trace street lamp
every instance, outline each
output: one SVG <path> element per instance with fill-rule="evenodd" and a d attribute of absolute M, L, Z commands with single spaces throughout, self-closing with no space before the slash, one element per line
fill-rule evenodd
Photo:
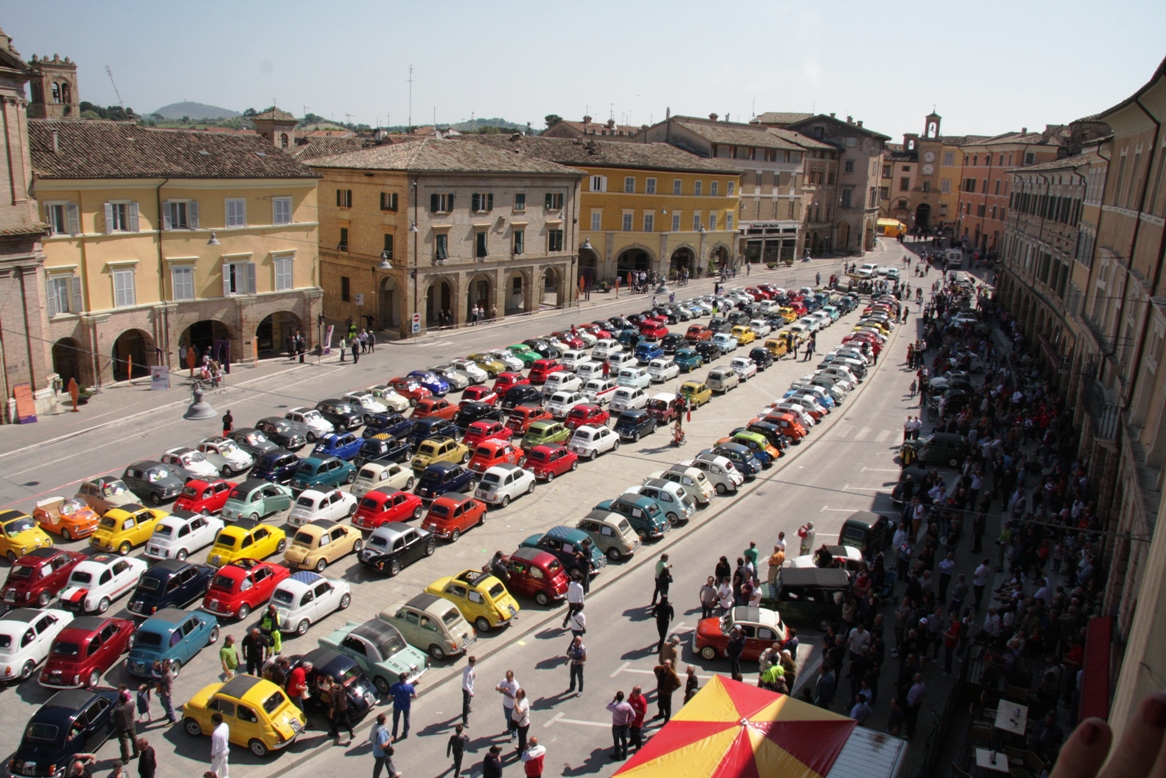
<path fill-rule="evenodd" d="M 207 242 L 207 245 L 216 246 L 220 245 L 220 242 L 217 237 L 216 233 L 213 229 Z"/>
<path fill-rule="evenodd" d="M 184 418 L 188 420 L 206 420 L 214 417 L 218 414 L 209 403 L 203 400 L 203 391 L 201 382 L 196 381 L 192 388 L 193 399 L 192 403 L 184 414 Z"/>
<path fill-rule="evenodd" d="M 380 256 L 380 261 L 376 269 L 383 271 L 388 271 L 393 269 L 390 259 L 389 254 L 387 250 L 383 250 Z"/>

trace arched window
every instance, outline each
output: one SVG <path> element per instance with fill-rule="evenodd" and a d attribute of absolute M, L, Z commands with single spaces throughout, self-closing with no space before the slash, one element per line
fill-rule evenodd
<path fill-rule="evenodd" d="M 52 101 L 55 103 L 61 103 L 61 86 L 58 82 L 54 82 L 51 87 Z"/>
<path fill-rule="evenodd" d="M 287 148 L 289 145 L 289 137 L 287 133 L 283 133 L 280 137 L 280 144 L 282 148 Z"/>
<path fill-rule="evenodd" d="M 61 83 L 61 102 L 68 104 L 72 103 L 71 94 L 71 88 L 68 82 Z"/>

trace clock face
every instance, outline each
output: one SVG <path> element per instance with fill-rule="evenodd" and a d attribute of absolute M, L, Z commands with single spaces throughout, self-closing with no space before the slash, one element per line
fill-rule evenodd
<path fill-rule="evenodd" d="M 922 171 L 924 175 L 931 175 L 934 170 L 933 166 L 930 164 L 926 164 L 922 167 Z"/>
<path fill-rule="evenodd" d="M 932 152 L 929 151 L 924 154 L 924 161 L 929 163 L 934 161 L 936 155 Z"/>

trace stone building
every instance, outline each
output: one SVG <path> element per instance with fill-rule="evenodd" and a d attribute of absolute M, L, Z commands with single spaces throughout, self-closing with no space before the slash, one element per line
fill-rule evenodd
<path fill-rule="evenodd" d="M 430 137 L 311 159 L 306 163 L 320 174 L 320 251 L 325 313 L 330 321 L 353 320 L 407 336 L 441 325 L 447 312 L 456 326 L 468 322 L 474 306 L 499 315 L 536 311 L 542 306 L 569 306 L 575 299 L 580 170 L 466 140 Z"/>
<path fill-rule="evenodd" d="M 62 59 L 56 54 L 51 60 L 46 57 L 42 58 L 32 55 L 28 65 L 31 71 L 29 82 L 31 97 L 28 110 L 30 118 L 69 119 L 80 119 L 80 108 L 77 75 L 77 65 L 67 57 Z"/>
<path fill-rule="evenodd" d="M 636 136 L 642 128 L 629 125 L 618 125 L 613 118 L 603 123 L 595 123 L 591 116 L 585 115 L 581 121 L 560 120 L 540 133 L 539 137 L 569 138 L 588 137 L 594 137 L 606 140 L 625 140 Z"/>
<path fill-rule="evenodd" d="M 296 128 L 298 121 L 292 114 L 273 106 L 273 107 L 250 118 L 259 134 L 277 148 L 291 151 L 297 143 Z"/>

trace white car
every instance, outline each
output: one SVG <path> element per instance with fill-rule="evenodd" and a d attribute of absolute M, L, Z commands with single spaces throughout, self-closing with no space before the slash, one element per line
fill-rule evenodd
<path fill-rule="evenodd" d="M 717 345 L 723 354 L 735 351 L 739 346 L 738 340 L 730 334 L 725 332 L 718 332 L 712 337 L 712 342 Z"/>
<path fill-rule="evenodd" d="M 749 322 L 749 326 L 755 333 L 758 340 L 759 340 L 769 334 L 772 330 L 771 326 L 764 320 L 760 319 L 754 319 Z"/>
<path fill-rule="evenodd" d="M 663 382 L 678 377 L 680 373 L 680 369 L 671 358 L 652 359 L 649 363 L 647 369 L 651 381 L 658 382 Z"/>
<path fill-rule="evenodd" d="M 799 390 L 792 393 L 787 399 L 798 403 L 812 411 L 816 411 L 824 415 L 828 414 L 830 410 L 823 400 L 816 394 L 808 391 Z"/>
<path fill-rule="evenodd" d="M 383 414 L 389 410 L 387 405 L 380 401 L 372 392 L 366 391 L 354 391 L 343 395 L 342 399 L 347 400 L 355 406 L 362 408 L 365 412 L 370 413 Z"/>
<path fill-rule="evenodd" d="M 46 659 L 53 641 L 74 618 L 71 613 L 56 609 L 37 609 L 22 608 L 12 610 L 0 617 L 0 678 L 6 681 L 28 679 L 39 664 Z"/>
<path fill-rule="evenodd" d="M 597 360 L 607 360 L 613 355 L 623 351 L 622 345 L 617 341 L 613 339 L 605 339 L 598 340 L 592 351 L 593 358 Z"/>
<path fill-rule="evenodd" d="M 577 329 L 574 333 L 575 336 L 584 341 L 585 346 L 588 348 L 594 347 L 598 341 L 597 336 L 585 330 Z"/>
<path fill-rule="evenodd" d="M 219 478 L 219 469 L 205 458 L 201 452 L 184 447 L 179 447 L 167 450 L 161 457 L 160 461 L 175 470 L 184 471 L 198 479 L 207 480 Z"/>
<path fill-rule="evenodd" d="M 638 363 L 634 356 L 630 353 L 621 351 L 608 356 L 606 361 L 608 362 L 611 374 L 616 375 L 620 369 L 626 366 L 635 367 Z"/>
<path fill-rule="evenodd" d="M 648 399 L 647 395 L 642 389 L 633 387 L 618 387 L 613 394 L 610 405 L 610 409 L 612 413 L 616 413 L 631 409 L 642 409 L 646 407 Z"/>
<path fill-rule="evenodd" d="M 489 377 L 486 371 L 482 369 L 479 365 L 471 360 L 460 358 L 451 360 L 450 365 L 466 375 L 474 384 L 481 384 L 487 381 Z"/>
<path fill-rule="evenodd" d="M 794 415 L 805 429 L 808 430 L 815 425 L 813 418 L 806 409 L 800 402 L 796 402 L 791 399 L 772 406 L 773 410 L 790 413 Z"/>
<path fill-rule="evenodd" d="M 809 315 L 802 317 L 795 322 L 795 324 L 799 324 L 805 327 L 806 331 L 810 333 L 815 333 L 821 329 L 821 320 Z"/>
<path fill-rule="evenodd" d="M 251 454 L 240 447 L 233 440 L 219 436 L 204 438 L 198 445 L 197 449 L 209 463 L 217 468 L 222 477 L 230 477 L 247 471 L 254 465 L 254 458 Z"/>
<path fill-rule="evenodd" d="M 221 519 L 181 510 L 177 510 L 159 521 L 146 545 L 144 555 L 148 558 L 158 560 L 173 559 L 184 560 L 192 553 L 211 544 L 219 532 L 225 525 Z"/>
<path fill-rule="evenodd" d="M 738 376 L 741 382 L 745 382 L 757 375 L 757 367 L 751 358 L 743 357 L 736 357 L 730 361 L 729 366 Z"/>
<path fill-rule="evenodd" d="M 886 268 L 881 270 L 887 278 L 897 281 L 900 277 L 900 272 L 898 268 L 890 267 L 892 268 Z"/>
<path fill-rule="evenodd" d="M 504 349 L 499 349 L 486 352 L 494 359 L 503 363 L 508 371 L 523 371 L 525 364 L 522 359 L 516 356 L 508 350 Z"/>
<path fill-rule="evenodd" d="M 718 455 L 701 453 L 696 459 L 682 461 L 678 463 L 686 468 L 694 468 L 700 471 L 713 486 L 717 494 L 723 494 L 736 491 L 744 482 L 744 477 L 727 458 Z"/>
<path fill-rule="evenodd" d="M 513 464 L 503 464 L 490 467 L 484 472 L 474 493 L 475 498 L 492 506 L 505 507 L 514 499 L 534 491 L 536 483 L 535 475 L 530 471 Z"/>
<path fill-rule="evenodd" d="M 552 415 L 555 419 L 565 419 L 571 410 L 578 405 L 584 404 L 588 402 L 587 398 L 583 394 L 578 391 L 556 391 L 547 402 L 545 407 Z"/>
<path fill-rule="evenodd" d="M 580 459 L 594 460 L 599 454 L 617 450 L 620 444 L 620 439 L 618 434 L 608 427 L 595 424 L 587 424 L 577 428 L 568 444 L 568 448 L 576 454 Z"/>
<path fill-rule="evenodd" d="M 403 413 L 411 407 L 409 400 L 396 392 L 393 388 L 387 385 L 374 385 L 368 389 L 379 402 L 387 407 L 390 411 L 398 413 Z"/>
<path fill-rule="evenodd" d="M 687 468 L 680 465 L 673 465 L 667 470 L 654 472 L 644 479 L 644 484 L 653 479 L 670 481 L 682 487 L 689 496 L 700 506 L 705 506 L 709 504 L 715 491 L 712 485 L 700 470 L 695 468 Z"/>
<path fill-rule="evenodd" d="M 148 568 L 147 562 L 135 557 L 124 557 L 114 554 L 100 553 L 80 562 L 72 571 L 64 589 L 59 596 L 62 607 L 82 614 L 91 613 L 105 613 L 113 601 L 127 594 L 136 586 L 138 579 Z"/>
<path fill-rule="evenodd" d="M 820 310 L 810 314 L 810 318 L 816 319 L 819 323 L 819 330 L 824 329 L 832 324 L 833 320 L 828 313 Z"/>
<path fill-rule="evenodd" d="M 309 489 L 300 493 L 289 514 L 288 523 L 295 528 L 319 519 L 324 519 L 338 522 L 353 515 L 357 506 L 357 498 L 352 494 L 335 489 L 325 492 Z"/>
<path fill-rule="evenodd" d="M 561 391 L 572 392 L 580 390 L 583 385 L 583 380 L 574 373 L 565 371 L 558 371 L 547 376 L 546 380 L 541 390 L 544 398 Z"/>
<path fill-rule="evenodd" d="M 584 350 L 566 350 L 560 358 L 560 362 L 570 371 L 576 371 L 580 364 L 591 361 L 590 355 Z"/>
<path fill-rule="evenodd" d="M 683 487 L 671 481 L 660 479 L 649 479 L 642 484 L 625 489 L 624 494 L 641 495 L 655 500 L 665 512 L 666 517 L 673 526 L 690 518 L 696 512 L 696 501 L 685 491 Z"/>
<path fill-rule="evenodd" d="M 313 443 L 318 439 L 334 432 L 334 427 L 317 409 L 304 407 L 294 407 L 285 414 L 285 418 L 305 424 L 308 429 L 307 440 Z M 406 400 L 406 407 L 409 405 Z"/>
<path fill-rule="evenodd" d="M 570 350 L 570 346 L 565 342 L 556 336 L 550 335 L 544 338 L 549 345 L 561 352 L 565 352 Z"/>
<path fill-rule="evenodd" d="M 849 384 L 849 390 L 854 388 L 859 381 L 850 371 L 849 369 L 841 365 L 833 365 L 826 368 L 819 370 L 818 373 L 824 375 L 843 380 Z"/>
<path fill-rule="evenodd" d="M 593 378 L 586 383 L 582 390 L 582 394 L 586 397 L 593 403 L 600 405 L 604 405 L 610 403 L 617 389 L 615 382 L 607 378 Z"/>
<path fill-rule="evenodd" d="M 415 475 L 411 468 L 395 463 L 384 464 L 375 462 L 370 462 L 360 466 L 357 476 L 350 489 L 353 496 L 359 498 L 376 488 L 386 487 L 392 490 L 409 490 L 413 488 L 415 481 Z"/>
<path fill-rule="evenodd" d="M 345 580 L 329 579 L 310 571 L 300 571 L 293 574 L 279 583 L 273 593 L 269 603 L 274 604 L 280 617 L 280 632 L 304 635 L 311 625 L 337 610 L 347 609 L 351 603 L 350 585 Z"/>
<path fill-rule="evenodd" d="M 651 385 L 651 377 L 646 369 L 631 364 L 621 368 L 616 377 L 616 382 L 617 386 L 640 388 L 642 389 L 647 388 Z"/>

